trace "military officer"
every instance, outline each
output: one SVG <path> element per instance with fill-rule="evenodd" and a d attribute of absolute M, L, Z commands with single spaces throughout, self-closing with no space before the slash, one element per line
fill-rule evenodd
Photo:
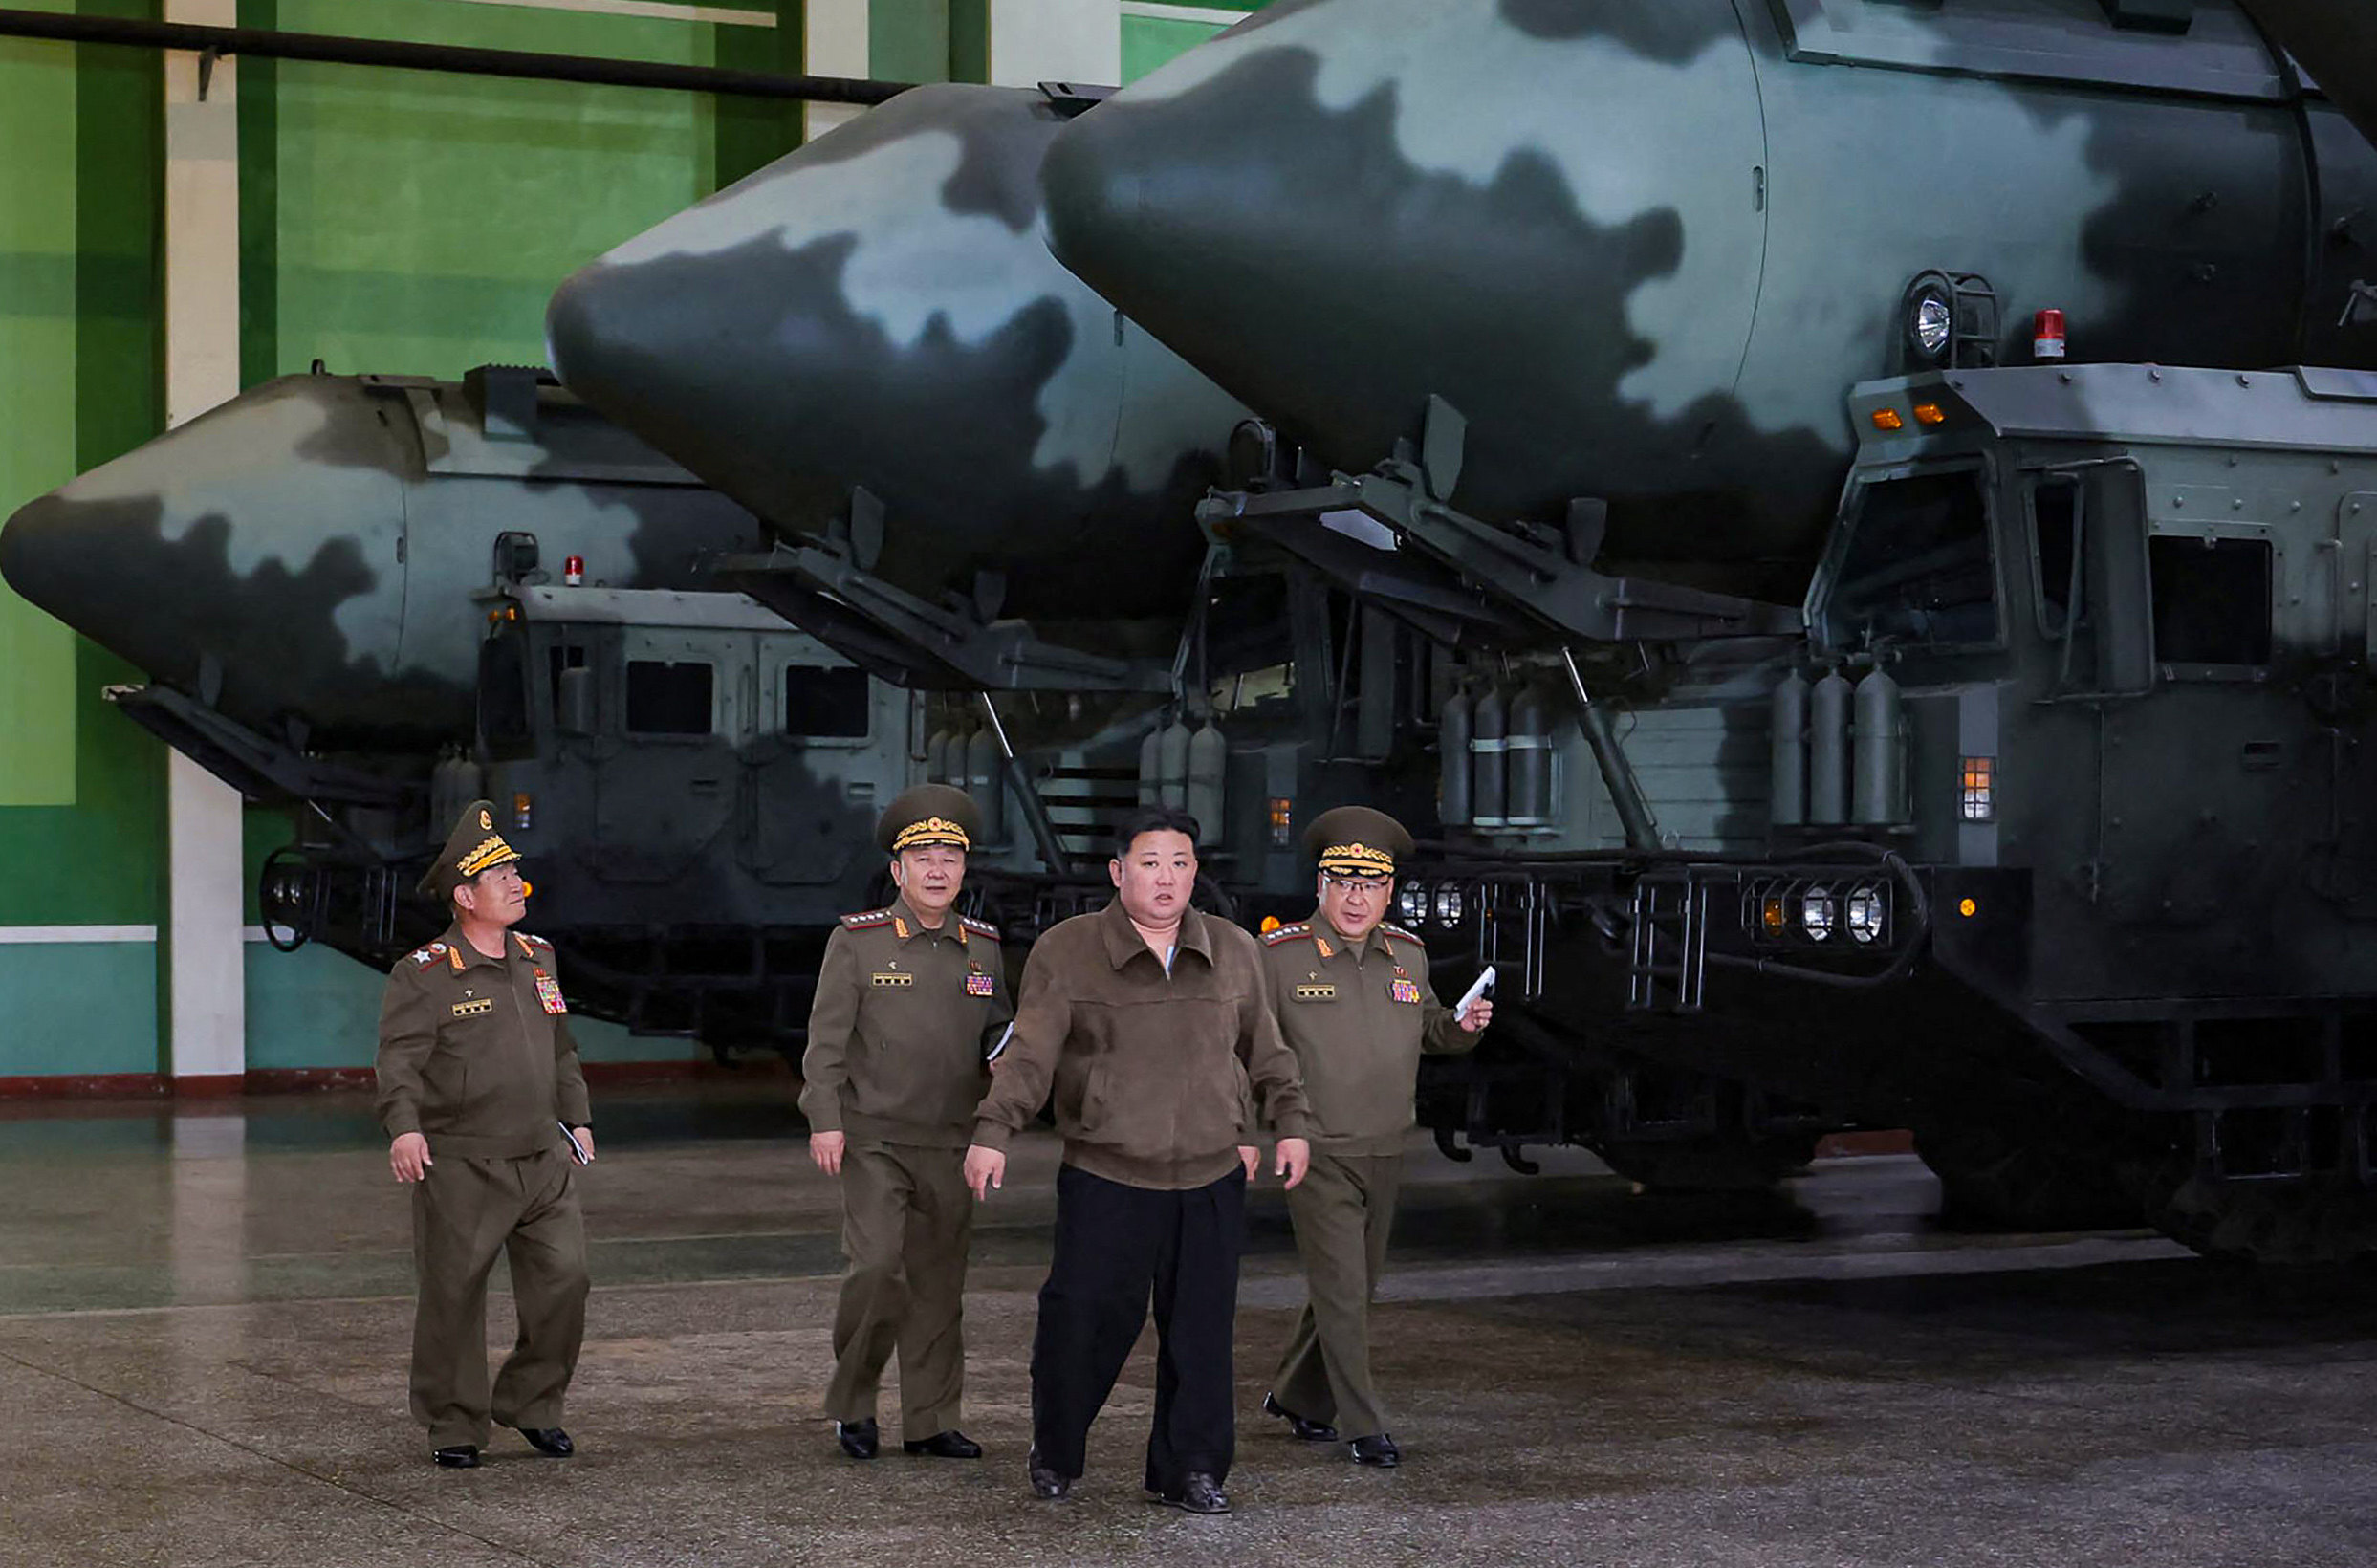
<path fill-rule="evenodd" d="M 1406 1136 L 1413 1125 L 1416 1073 L 1421 1054 L 1467 1052 L 1491 1017 L 1492 1004 L 1481 997 L 1460 1017 L 1439 1003 L 1430 984 L 1428 956 L 1419 938 L 1383 920 L 1393 901 L 1395 865 L 1410 854 L 1410 837 L 1395 818 L 1364 807 L 1340 807 L 1317 817 L 1304 838 L 1318 859 L 1318 907 L 1309 921 L 1270 931 L 1261 941 L 1266 985 L 1285 1040 L 1298 1060 L 1309 1106 L 1312 1163 L 1306 1180 L 1286 1194 L 1309 1295 L 1263 1407 L 1309 1441 L 1335 1441 L 1344 1433 L 1354 1461 L 1385 1468 L 1401 1463 L 1370 1370 L 1368 1318 L 1391 1228 Z"/>
<path fill-rule="evenodd" d="M 420 885 L 454 917 L 444 936 L 397 962 L 383 996 L 376 1068 L 378 1116 L 391 1140 L 389 1163 L 398 1181 L 412 1185 L 417 1296 L 410 1384 L 411 1412 L 428 1428 L 435 1463 L 447 1468 L 475 1468 L 493 1421 L 516 1428 L 539 1454 L 566 1459 L 575 1449 L 561 1424 L 563 1400 L 581 1348 L 588 1280 L 575 1166 L 594 1157 L 588 1099 L 550 944 L 513 929 L 526 911 L 519 858 L 497 832 L 490 802 L 468 806 Z M 486 1285 L 498 1251 L 509 1256 L 518 1327 L 517 1343 L 489 1388 L 484 1336 Z"/>
<path fill-rule="evenodd" d="M 827 940 L 810 1020 L 800 1100 L 815 1164 L 842 1184 L 846 1263 L 833 1332 L 836 1365 L 824 1401 L 842 1450 L 855 1460 L 873 1459 L 878 1450 L 877 1397 L 883 1370 L 896 1349 L 899 1358 L 904 1449 L 915 1455 L 972 1459 L 982 1450 L 958 1429 L 964 1369 L 961 1305 L 973 1208 L 962 1165 L 976 1105 L 988 1088 L 987 1053 L 1012 1013 L 996 927 L 955 913 L 970 848 L 981 833 L 980 812 L 967 794 L 929 783 L 905 792 L 882 814 L 877 834 L 900 894 L 888 907 L 844 916 Z"/>

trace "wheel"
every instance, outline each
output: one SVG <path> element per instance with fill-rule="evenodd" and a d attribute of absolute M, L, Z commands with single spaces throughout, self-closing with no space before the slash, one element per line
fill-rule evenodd
<path fill-rule="evenodd" d="M 2277 1268 L 2322 1268 L 2366 1261 L 2377 1254 L 2377 1192 L 2341 1182 L 2221 1181 L 2165 1162 L 2135 1168 L 2131 1177 L 2142 1192 L 2146 1216 L 2156 1229 L 2206 1257 Z"/>
<path fill-rule="evenodd" d="M 2133 1228 L 2146 1223 L 2144 1208 L 2104 1139 L 2075 1130 L 2024 1136 L 2006 1124 L 1953 1124 L 1917 1128 L 1915 1149 L 1942 1183 L 1942 1222 L 1959 1230 L 2038 1231 Z"/>
<path fill-rule="evenodd" d="M 1592 1147 L 1616 1173 L 1654 1192 L 1761 1192 L 1802 1168 L 1814 1155 L 1815 1135 L 1765 1135 L 1732 1134 L 1672 1140 L 1607 1140 Z"/>

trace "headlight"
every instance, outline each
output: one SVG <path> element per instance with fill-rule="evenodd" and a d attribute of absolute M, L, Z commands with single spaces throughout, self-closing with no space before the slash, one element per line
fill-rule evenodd
<path fill-rule="evenodd" d="M 1439 924 L 1448 928 L 1455 927 L 1461 923 L 1466 909 L 1465 896 L 1460 883 L 1447 881 L 1436 888 L 1434 900 L 1434 911 Z"/>
<path fill-rule="evenodd" d="M 1397 907 L 1402 923 L 1407 926 L 1416 926 L 1424 923 L 1428 915 L 1429 903 L 1428 892 L 1425 884 L 1417 882 L 1406 882 L 1397 893 Z"/>
<path fill-rule="evenodd" d="M 1927 292 L 1918 294 L 1908 320 L 1909 337 L 1926 358 L 1937 363 L 1943 359 L 1952 335 L 1953 325 L 1953 309 L 1950 301 L 1936 294 Z"/>
<path fill-rule="evenodd" d="M 1833 931 L 1837 913 L 1833 895 L 1824 887 L 1812 887 L 1801 896 L 1800 919 L 1802 929 L 1810 940 L 1821 942 L 1826 940 Z"/>
<path fill-rule="evenodd" d="M 1853 889 L 1846 900 L 1846 929 L 1855 942 L 1865 945 L 1880 942 L 1886 934 L 1886 909 L 1883 892 L 1879 887 L 1869 884 Z"/>

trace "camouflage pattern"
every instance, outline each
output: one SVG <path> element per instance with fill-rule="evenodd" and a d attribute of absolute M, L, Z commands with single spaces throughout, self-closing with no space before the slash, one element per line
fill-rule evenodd
<path fill-rule="evenodd" d="M 934 600 L 945 586 L 970 593 L 978 569 L 1006 573 L 1006 614 L 1079 614 L 1085 599 L 1113 615 L 1176 608 L 1186 599 L 1200 545 L 1188 507 L 1219 473 L 1218 454 L 1243 410 L 1053 262 L 1044 243 L 1038 177 L 1041 156 L 1064 121 L 1038 93 L 951 84 L 914 88 L 607 254 L 563 283 L 549 308 L 552 359 L 567 385 L 789 534 L 822 533 L 861 486 L 883 503 L 881 558 L 859 564 Z"/>
<path fill-rule="evenodd" d="M 699 557 L 752 547 L 760 533 L 752 517 L 530 370 L 493 370 L 465 384 L 413 377 L 299 375 L 273 380 L 22 507 L 0 533 L 0 572 L 17 593 L 164 684 L 199 697 L 242 725 L 279 736 L 296 720 L 315 748 L 422 750 L 469 737 L 485 606 L 470 596 L 491 586 L 496 534 L 510 530 L 537 535 L 544 571 L 557 579 L 567 555 L 582 555 L 589 583 L 655 588 L 695 585 Z"/>
<path fill-rule="evenodd" d="M 2207 0 L 2184 37 L 2117 26 L 2099 0 L 1914 8 L 1880 0 L 1588 4 L 1581 0 L 1310 0 L 1276 6 L 1121 92 L 1060 133 L 1045 165 L 1051 237 L 1058 257 L 1149 331 L 1337 468 L 1362 472 L 1417 436 L 1431 394 L 1468 417 L 1467 459 L 1451 504 L 1487 520 L 1557 519 L 1571 496 L 1612 502 L 1606 559 L 1796 599 L 1854 446 L 1840 395 L 1854 381 L 1901 371 L 1901 295 L 1913 275 L 1932 267 L 1986 274 L 2002 297 L 2006 359 L 2027 359 L 2033 311 L 2060 307 L 2086 357 L 2245 366 L 2345 351 L 2331 330 L 2352 279 L 2370 271 L 2357 223 L 2329 234 L 2377 190 L 2377 158 L 2334 111 L 2301 95 L 2240 12 Z"/>

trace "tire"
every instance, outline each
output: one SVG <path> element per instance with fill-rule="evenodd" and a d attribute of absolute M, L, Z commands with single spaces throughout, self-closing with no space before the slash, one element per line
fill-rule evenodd
<path fill-rule="evenodd" d="M 2023 1137 L 1999 1124 L 1919 1127 L 1915 1140 L 1917 1152 L 1939 1179 L 1942 1189 L 1941 1222 L 1953 1229 L 1981 1231 L 2053 1231 L 2139 1228 L 2147 1223 L 2145 1209 L 2104 1140 L 2075 1130 Z"/>
<path fill-rule="evenodd" d="M 1612 1140 L 1594 1145 L 1594 1152 L 1618 1174 L 1656 1193 L 1720 1192 L 1762 1192 L 1803 1168 L 1814 1154 L 1815 1135 L 1771 1135 L 1760 1137 L 1737 1134 L 1673 1140 Z"/>

